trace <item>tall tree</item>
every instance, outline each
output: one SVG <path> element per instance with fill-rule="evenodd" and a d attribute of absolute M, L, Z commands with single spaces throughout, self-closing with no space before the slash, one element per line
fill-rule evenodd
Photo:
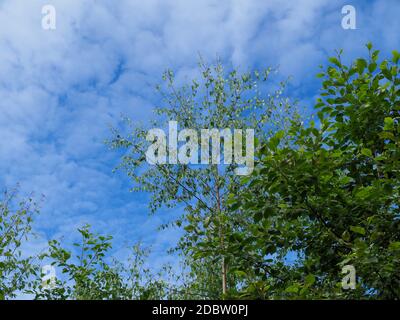
<path fill-rule="evenodd" d="M 187 261 L 208 257 L 210 262 L 220 263 L 221 291 L 222 296 L 227 296 L 229 287 L 234 288 L 234 276 L 228 274 L 229 261 L 241 258 L 231 254 L 226 240 L 236 229 L 240 229 L 240 222 L 247 217 L 238 216 L 234 211 L 228 211 L 226 202 L 230 186 L 239 186 L 238 165 L 234 163 L 223 165 L 213 163 L 209 165 L 192 164 L 201 162 L 201 155 L 193 155 L 189 149 L 185 156 L 193 156 L 192 163 L 183 164 L 176 161 L 176 151 L 169 149 L 165 151 L 169 163 L 152 165 L 147 164 L 145 156 L 149 143 L 146 139 L 148 130 L 126 119 L 131 131 L 127 136 L 114 129 L 114 136 L 110 143 L 113 148 L 128 150 L 123 157 L 121 166 L 134 181 L 133 191 L 149 191 L 151 195 L 150 207 L 153 212 L 165 205 L 170 208 L 176 205 L 183 205 L 185 213 L 171 224 L 185 229 L 177 249 L 186 257 L 190 257 Z M 295 112 L 288 100 L 281 96 L 286 83 L 274 84 L 268 80 L 272 69 L 243 73 L 233 70 L 226 72 L 220 63 L 210 67 L 200 62 L 199 78 L 181 86 L 177 85 L 173 72 L 169 70 L 163 75 L 164 85 L 157 88 L 162 98 L 163 106 L 155 108 L 155 118 L 147 128 L 165 128 L 169 121 L 176 121 L 181 129 L 191 129 L 198 133 L 203 129 L 253 129 L 258 140 L 264 140 L 279 128 L 285 127 L 287 116 Z M 226 137 L 220 140 L 217 134 L 217 144 L 222 151 L 231 148 Z M 241 144 L 240 150 L 236 150 L 241 157 L 246 145 Z M 198 151 L 204 142 L 199 140 L 195 142 Z M 206 156 L 213 159 L 212 150 L 208 149 Z M 174 132 L 170 133 L 169 139 L 174 139 Z M 225 157 L 221 157 L 221 161 L 228 160 L 225 152 Z M 242 136 L 237 140 L 242 142 Z"/>
<path fill-rule="evenodd" d="M 400 222 L 399 199 L 400 184 L 399 173 L 400 142 L 399 138 L 400 104 L 399 53 L 395 51 L 390 59 L 379 60 L 379 51 L 368 44 L 368 57 L 356 59 L 351 65 L 344 65 L 341 61 L 341 52 L 329 59 L 330 64 L 317 76 L 323 79 L 321 95 L 316 106 L 319 124 L 311 122 L 307 125 L 292 124 L 287 143 L 281 143 L 282 134 L 278 133 L 259 150 L 260 161 L 252 176 L 241 182 L 248 187 L 233 204 L 254 218 L 249 228 L 253 232 L 239 241 L 242 251 L 253 252 L 259 264 L 244 264 L 241 269 L 258 273 L 258 283 L 248 283 L 244 294 L 255 294 L 254 286 L 267 287 L 267 297 L 290 298 L 373 298 L 400 299 Z M 342 290 L 342 267 L 346 265 L 354 266 L 358 281 L 354 290 Z M 289 254 L 297 258 L 294 264 L 283 263 Z"/>

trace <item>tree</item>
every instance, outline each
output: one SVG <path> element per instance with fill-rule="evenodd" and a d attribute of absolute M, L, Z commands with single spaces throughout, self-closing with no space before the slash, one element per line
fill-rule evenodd
<path fill-rule="evenodd" d="M 127 151 L 123 157 L 121 166 L 133 180 L 133 191 L 148 191 L 151 195 L 150 207 L 153 212 L 163 206 L 170 208 L 177 205 L 183 205 L 185 213 L 171 225 L 185 228 L 185 232 L 177 248 L 185 257 L 189 257 L 188 264 L 203 257 L 211 264 L 220 263 L 221 287 L 220 297 L 227 295 L 229 287 L 234 288 L 234 275 L 228 275 L 229 261 L 241 258 L 230 253 L 226 240 L 235 230 L 239 230 L 241 221 L 247 217 L 236 216 L 236 212 L 227 210 L 227 196 L 230 186 L 237 186 L 239 178 L 235 170 L 239 167 L 234 163 L 223 165 L 214 164 L 208 165 L 183 164 L 173 163 L 149 165 L 145 156 L 149 143 L 146 139 L 148 130 L 125 119 L 132 133 L 125 135 L 114 128 L 110 145 L 116 149 L 123 149 Z M 283 129 L 287 123 L 286 118 L 295 112 L 289 102 L 281 96 L 286 83 L 282 83 L 271 93 L 267 95 L 271 69 L 242 74 L 236 70 L 226 72 L 220 63 L 210 67 L 200 62 L 200 80 L 195 80 L 178 88 L 172 71 L 168 70 L 163 77 L 166 85 L 157 88 L 162 98 L 163 106 L 155 108 L 156 117 L 149 128 L 163 128 L 168 121 L 175 121 L 184 129 L 191 129 L 199 132 L 203 129 L 254 129 L 259 141 L 265 139 L 278 128 Z M 229 147 L 226 137 L 220 140 L 217 134 L 218 145 L 222 150 Z M 165 150 L 168 160 L 177 156 L 170 150 Z M 194 156 L 196 163 L 200 163 L 200 157 Z M 197 141 L 193 143 L 198 147 L 202 144 Z M 207 156 L 213 158 L 211 149 Z M 191 155 L 192 149 L 186 155 Z M 215 292 L 209 292 L 212 297 Z"/>
<path fill-rule="evenodd" d="M 329 59 L 329 63 L 318 76 L 322 81 L 322 90 L 315 106 L 315 117 L 306 123 L 302 122 L 289 100 L 282 98 L 283 83 L 270 95 L 269 69 L 262 72 L 240 73 L 235 70 L 227 73 L 218 62 L 213 68 L 200 63 L 201 79 L 178 88 L 173 74 L 170 70 L 164 74 L 165 86 L 158 88 L 167 106 L 156 108 L 157 118 L 150 126 L 161 127 L 168 121 L 176 121 L 185 129 L 197 130 L 215 128 L 254 129 L 257 135 L 254 171 L 246 176 L 237 175 L 238 163 L 202 165 L 191 163 L 146 163 L 146 151 L 149 144 L 158 145 L 160 136 L 146 140 L 148 131 L 127 121 L 133 132 L 125 137 L 116 129 L 110 145 L 115 148 L 128 149 L 120 164 L 134 181 L 134 191 L 149 191 L 151 196 L 150 206 L 153 212 L 162 207 L 184 206 L 184 214 L 162 227 L 182 227 L 185 232 L 174 250 L 183 256 L 184 270 L 180 275 L 173 274 L 169 266 L 156 273 L 145 266 L 148 252 L 137 244 L 126 262 L 111 258 L 112 237 L 93 233 L 87 224 L 78 230 L 82 240 L 67 247 L 58 240 L 50 240 L 48 251 L 37 257 L 24 257 L 22 245 L 32 233 L 32 216 L 38 212 L 37 206 L 31 198 L 17 202 L 17 191 L 6 192 L 0 203 L 0 299 L 14 298 L 20 293 L 33 294 L 36 299 L 197 299 L 237 298 L 258 299 L 400 299 L 400 209 L 399 204 L 400 122 L 399 53 L 394 50 L 390 59 L 379 60 L 379 52 L 367 43 L 368 57 L 357 59 L 349 65 L 342 64 L 342 51 Z M 47 263 L 61 271 L 54 284 L 43 279 L 39 266 Z M 355 270 L 357 276 L 354 290 L 342 287 L 343 270 Z M 217 144 L 222 151 L 230 146 L 227 134 L 221 140 L 218 135 Z M 165 155 L 174 159 L 176 151 L 157 149 L 156 157 Z M 213 158 L 213 148 L 208 147 L 204 155 Z M 240 153 L 247 151 L 240 136 Z M 189 157 L 192 151 L 189 147 L 181 156 Z"/>
<path fill-rule="evenodd" d="M 68 299 L 79 300 L 91 300 L 154 299 L 164 299 L 168 297 L 168 284 L 159 275 L 152 273 L 149 269 L 144 267 L 145 258 L 148 252 L 138 244 L 132 248 L 132 253 L 124 263 L 109 257 L 109 251 L 112 246 L 111 241 L 112 237 L 100 235 L 91 232 L 89 224 L 78 229 L 82 239 L 80 243 L 74 243 L 76 255 L 70 250 L 63 247 L 59 241 L 53 239 L 49 243 L 49 251 L 42 256 L 43 261 L 46 261 L 61 271 L 61 275 L 55 278 L 53 283 L 43 283 L 42 277 L 36 279 L 29 293 L 34 294 L 36 299 L 64 300 Z"/>
<path fill-rule="evenodd" d="M 368 44 L 368 59 L 360 58 L 347 67 L 341 61 L 341 53 L 329 59 L 330 65 L 317 76 L 323 79 L 321 96 L 318 100 L 316 107 L 319 123 L 318 127 L 312 120 L 308 125 L 293 124 L 284 143 L 280 140 L 284 135 L 280 131 L 261 148 L 258 155 L 260 160 L 252 176 L 241 181 L 248 188 L 231 202 L 231 206 L 238 206 L 245 214 L 254 217 L 248 227 L 252 234 L 239 241 L 241 251 L 252 252 L 258 264 L 244 264 L 238 269 L 248 272 L 248 268 L 258 275 L 258 281 L 248 282 L 242 293 L 255 297 L 256 288 L 267 288 L 267 298 L 367 298 L 400 299 L 400 263 L 399 158 L 400 82 L 398 69 L 400 56 L 395 50 L 391 59 L 378 60 L 379 51 L 375 50 Z M 357 277 L 356 289 L 346 291 L 341 288 L 341 270 L 344 265 L 355 266 Z M 283 263 L 288 254 L 296 255 L 296 262 L 291 265 Z"/>
<path fill-rule="evenodd" d="M 22 254 L 21 247 L 24 241 L 28 240 L 31 233 L 33 215 L 39 212 L 36 203 L 30 198 L 18 202 L 17 197 L 17 189 L 3 192 L 3 197 L 0 201 L 0 300 L 15 297 L 17 293 L 26 289 L 30 284 L 29 279 L 37 272 L 38 267 L 35 261 L 34 257 L 27 257 Z"/>

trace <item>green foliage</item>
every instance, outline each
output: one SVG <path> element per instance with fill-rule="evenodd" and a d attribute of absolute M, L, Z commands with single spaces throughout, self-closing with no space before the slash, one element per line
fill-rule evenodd
<path fill-rule="evenodd" d="M 151 195 L 150 208 L 153 212 L 163 206 L 170 208 L 177 205 L 184 205 L 185 213 L 171 224 L 183 228 L 184 232 L 177 249 L 187 260 L 187 264 L 193 264 L 199 259 L 206 258 L 214 267 L 219 260 L 221 277 L 220 284 L 222 289 L 219 296 L 227 295 L 228 288 L 235 288 L 233 281 L 234 276 L 228 273 L 228 268 L 237 258 L 226 245 L 227 239 L 240 233 L 242 222 L 248 218 L 232 210 L 227 210 L 227 196 L 232 185 L 240 193 L 239 177 L 234 173 L 235 165 L 195 165 L 171 164 L 148 166 L 144 156 L 149 144 L 145 139 L 147 130 L 135 124 L 128 119 L 128 124 L 132 132 L 126 136 L 114 129 L 114 137 L 110 143 L 113 148 L 126 150 L 121 166 L 134 181 L 133 191 L 148 191 Z M 243 129 L 250 128 L 255 130 L 258 141 L 263 141 L 275 131 L 289 126 L 288 116 L 296 114 L 293 106 L 281 96 L 286 83 L 281 84 L 269 94 L 266 93 L 271 69 L 244 73 L 233 70 L 227 73 L 220 63 L 210 66 L 200 63 L 199 78 L 179 87 L 176 82 L 173 72 L 169 70 L 163 75 L 164 85 L 157 87 L 163 100 L 163 106 L 155 109 L 156 117 L 149 128 L 162 128 L 170 121 L 177 121 L 181 127 L 196 130 L 218 128 Z M 204 273 L 194 264 L 192 269 L 199 271 L 198 279 L 209 284 L 209 297 L 215 297 L 213 271 L 209 275 L 209 282 L 204 277 Z M 221 151 L 224 144 L 221 140 Z"/>
<path fill-rule="evenodd" d="M 28 281 L 31 276 L 36 273 L 38 268 L 32 257 L 26 257 L 22 255 L 21 247 L 24 241 L 26 241 L 31 234 L 32 217 L 37 211 L 37 207 L 31 198 L 26 200 L 17 201 L 17 189 L 10 192 L 4 192 L 3 197 L 0 201 L 0 300 L 14 298 L 18 292 L 22 291 L 28 287 L 30 283 Z"/>
<path fill-rule="evenodd" d="M 257 139 L 256 166 L 251 176 L 240 178 L 233 173 L 234 166 L 146 165 L 144 155 L 147 147 L 145 138 L 147 130 L 136 126 L 131 127 L 132 133 L 126 136 L 115 130 L 111 147 L 128 149 L 121 166 L 134 181 L 134 191 L 148 191 L 151 195 L 150 207 L 153 212 L 163 206 L 183 205 L 184 214 L 167 226 L 181 227 L 184 232 L 177 248 L 171 251 L 183 255 L 184 266 L 181 274 L 175 275 L 168 266 L 156 273 L 146 266 L 147 251 L 136 245 L 127 261 L 121 262 L 111 257 L 111 237 L 93 233 L 88 225 L 78 229 L 81 240 L 69 247 L 56 240 L 50 241 L 48 251 L 38 257 L 23 257 L 21 246 L 31 233 L 32 215 L 38 211 L 32 199 L 16 203 L 15 192 L 5 194 L 0 203 L 0 299 L 14 298 L 19 293 L 33 294 L 36 299 L 201 299 L 237 298 L 244 299 L 400 299 L 400 215 L 399 198 L 400 128 L 399 53 L 394 50 L 390 59 L 379 60 L 379 52 L 368 43 L 368 57 L 356 59 L 351 65 L 343 65 L 340 51 L 318 75 L 322 82 L 322 91 L 315 107 L 316 119 L 303 123 L 287 99 L 281 97 L 284 83 L 270 95 L 266 94 L 270 70 L 241 73 L 234 70 L 226 74 L 220 63 L 212 68 L 201 64 L 200 79 L 178 88 L 172 71 L 164 73 L 165 87 L 159 87 L 165 106 L 156 109 L 157 117 L 152 127 L 161 127 L 169 120 L 175 120 L 184 128 L 255 128 Z M 357 276 L 356 290 L 342 290 L 342 268 L 346 265 L 354 265 Z M 39 265 L 52 264 L 58 270 L 55 286 L 50 288 L 42 280 Z"/>
<path fill-rule="evenodd" d="M 52 299 L 101 300 L 142 299 L 162 299 L 168 297 L 167 293 L 168 285 L 161 277 L 150 272 L 144 265 L 147 252 L 137 245 L 132 248 L 132 253 L 125 264 L 106 255 L 111 248 L 111 236 L 104 236 L 91 233 L 90 226 L 86 225 L 78 230 L 82 238 L 81 242 L 73 244 L 77 253 L 75 257 L 71 251 L 62 247 L 59 241 L 53 240 L 49 242 L 49 252 L 44 254 L 42 258 L 50 259 L 52 265 L 63 273 L 56 278 L 55 286 L 51 287 L 47 284 L 43 284 L 41 278 L 37 280 L 31 293 L 35 294 L 36 299 Z"/>
<path fill-rule="evenodd" d="M 358 59 L 349 66 L 342 65 L 340 54 L 330 59 L 331 64 L 318 76 L 322 78 L 322 91 L 316 107 L 319 121 L 319 127 L 312 121 L 306 126 L 295 124 L 290 128 L 288 143 L 278 144 L 279 133 L 261 148 L 259 155 L 260 161 L 251 178 L 241 182 L 248 189 L 232 202 L 232 208 L 253 216 L 253 221 L 247 226 L 252 233 L 241 241 L 241 252 L 254 252 L 255 259 L 264 270 L 258 277 L 262 284 L 251 282 L 244 287 L 244 293 L 254 297 L 254 285 L 268 287 L 267 298 L 377 298 L 400 299 L 400 253 L 398 243 L 400 239 L 399 181 L 399 126 L 400 114 L 398 60 L 398 53 L 394 51 L 392 59 L 379 61 L 379 53 L 369 44 L 369 59 Z M 357 269 L 357 290 L 341 290 L 341 266 L 351 263 Z M 282 260 L 290 252 L 296 254 L 297 258 L 295 265 L 281 269 Z M 250 267 L 256 273 L 258 265 L 244 263 L 239 269 L 247 273 Z M 270 262 L 264 258 L 271 256 Z"/>

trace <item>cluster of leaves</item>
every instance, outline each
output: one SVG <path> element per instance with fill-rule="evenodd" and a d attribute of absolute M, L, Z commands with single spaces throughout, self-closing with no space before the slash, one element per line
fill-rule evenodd
<path fill-rule="evenodd" d="M 36 299 L 58 300 L 74 299 L 79 300 L 162 299 L 181 296 L 180 292 L 170 283 L 174 283 L 170 266 L 164 266 L 156 274 L 145 265 L 149 251 L 142 248 L 139 244 L 132 247 L 132 253 L 128 256 L 127 261 L 119 261 L 110 255 L 112 237 L 93 233 L 87 224 L 78 230 L 82 241 L 73 244 L 72 248 L 68 249 L 58 240 L 50 240 L 47 251 L 34 256 L 27 256 L 27 249 L 23 250 L 24 243 L 29 243 L 32 237 L 32 224 L 33 218 L 38 212 L 38 208 L 32 199 L 17 201 L 17 189 L 10 192 L 5 192 L 0 205 L 0 300 L 24 296 Z M 42 266 L 50 266 L 54 268 L 54 274 L 43 274 Z"/>
<path fill-rule="evenodd" d="M 82 239 L 80 243 L 73 243 L 75 255 L 69 250 L 62 247 L 59 241 L 55 240 L 49 241 L 49 251 L 41 256 L 43 260 L 49 260 L 50 264 L 62 271 L 53 284 L 37 280 L 30 293 L 34 294 L 37 299 L 65 299 L 88 300 L 110 300 L 133 299 L 161 299 L 167 296 L 167 283 L 158 276 L 151 273 L 149 269 L 144 267 L 144 259 L 148 252 L 137 245 L 132 248 L 133 252 L 128 259 L 127 263 L 123 263 L 109 257 L 108 252 L 111 247 L 111 236 L 103 236 L 91 232 L 88 224 L 78 230 Z"/>
<path fill-rule="evenodd" d="M 288 132 L 278 132 L 258 152 L 259 163 L 252 176 L 241 180 L 248 190 L 239 196 L 232 194 L 231 209 L 253 215 L 252 221 L 247 227 L 251 234 L 235 241 L 241 252 L 248 252 L 258 264 L 245 262 L 237 268 L 244 278 L 243 296 L 259 297 L 261 292 L 265 292 L 267 298 L 369 298 L 400 299 L 400 252 L 399 163 L 400 151 L 399 138 L 400 124 L 399 53 L 394 51 L 391 60 L 378 61 L 379 52 L 368 43 L 369 59 L 358 59 L 349 66 L 341 63 L 341 52 L 329 59 L 330 65 L 318 76 L 323 79 L 321 96 L 316 106 L 319 126 L 312 121 L 306 125 L 293 124 Z M 342 266 L 349 264 L 355 267 L 357 275 L 357 286 L 355 290 L 343 291 L 340 284 Z M 288 256 L 297 256 L 295 263 L 290 265 L 283 263 Z M 248 279 L 251 274 L 256 274 L 258 280 Z"/>

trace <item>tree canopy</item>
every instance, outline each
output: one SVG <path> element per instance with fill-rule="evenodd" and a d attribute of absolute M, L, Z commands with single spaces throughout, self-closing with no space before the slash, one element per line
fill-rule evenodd
<path fill-rule="evenodd" d="M 150 193 L 149 209 L 153 214 L 161 208 L 182 210 L 182 215 L 161 228 L 182 228 L 183 234 L 172 254 L 181 256 L 184 266 L 182 273 L 167 266 L 157 271 L 149 269 L 146 263 L 147 250 L 135 243 L 127 262 L 111 258 L 112 236 L 95 234 L 89 226 L 79 227 L 80 242 L 69 244 L 51 240 L 46 251 L 31 257 L 22 254 L 22 243 L 30 240 L 32 232 L 32 219 L 39 211 L 32 199 L 17 201 L 15 192 L 5 193 L 0 203 L 0 299 L 9 299 L 23 293 L 38 299 L 244 299 L 400 299 L 400 223 L 399 192 L 400 124 L 399 53 L 395 50 L 388 59 L 380 59 L 378 51 L 368 42 L 366 57 L 357 59 L 348 65 L 342 62 L 342 50 L 332 57 L 318 75 L 322 87 L 311 118 L 305 117 L 298 109 L 296 104 L 284 96 L 286 82 L 276 83 L 271 79 L 272 69 L 244 72 L 224 69 L 218 61 L 213 67 L 200 62 L 199 78 L 180 85 L 170 69 L 163 75 L 164 85 L 157 87 L 163 101 L 149 127 L 140 127 L 127 119 L 129 134 L 125 135 L 115 128 L 109 144 L 112 148 L 125 150 L 120 166 L 132 178 L 133 190 Z M 210 165 L 170 163 L 152 165 L 146 162 L 146 149 L 151 141 L 145 139 L 150 127 L 164 128 L 169 121 L 175 121 L 184 129 L 255 129 L 254 169 L 250 175 L 242 176 L 235 174 L 236 163 Z M 342 287 L 343 271 L 349 267 L 356 272 L 356 286 L 352 289 Z M 55 283 L 44 282 L 41 267 L 47 263 L 58 270 Z M 228 144 L 224 137 L 218 141 L 221 151 Z"/>

